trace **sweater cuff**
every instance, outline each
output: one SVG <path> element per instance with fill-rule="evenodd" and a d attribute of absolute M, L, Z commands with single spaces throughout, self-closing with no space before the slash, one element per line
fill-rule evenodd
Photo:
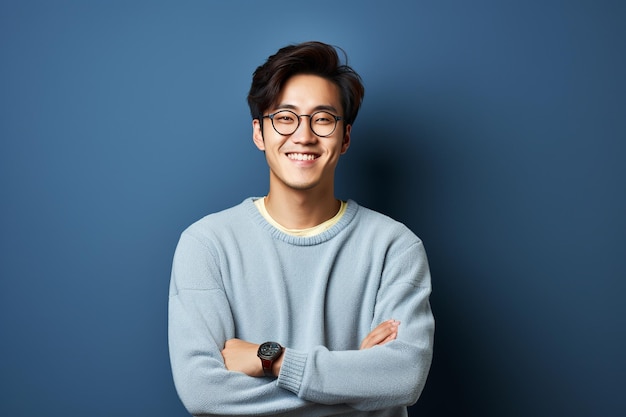
<path fill-rule="evenodd" d="M 298 395 L 300 388 L 307 358 L 307 353 L 287 348 L 284 352 L 283 362 L 281 368 L 278 378 L 278 386 L 282 388 L 290 391 Z"/>

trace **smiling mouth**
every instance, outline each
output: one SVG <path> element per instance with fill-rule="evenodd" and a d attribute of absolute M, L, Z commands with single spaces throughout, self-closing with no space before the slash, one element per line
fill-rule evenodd
<path fill-rule="evenodd" d="M 318 158 L 320 156 L 315 154 L 301 153 L 288 153 L 287 156 L 289 159 L 299 161 L 310 161 Z"/>

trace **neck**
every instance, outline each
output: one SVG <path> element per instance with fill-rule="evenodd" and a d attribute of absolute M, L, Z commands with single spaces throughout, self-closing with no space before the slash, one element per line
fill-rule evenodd
<path fill-rule="evenodd" d="M 284 192 L 271 188 L 265 200 L 265 205 L 268 212 L 273 219 L 284 227 L 291 229 L 304 229 L 316 226 L 331 218 L 336 215 L 340 207 L 340 203 L 334 196 L 334 192 L 328 192 L 320 193 L 313 190 L 291 190 Z"/>

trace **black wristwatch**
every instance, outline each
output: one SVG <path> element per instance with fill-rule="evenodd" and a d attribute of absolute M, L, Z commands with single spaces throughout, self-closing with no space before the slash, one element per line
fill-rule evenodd
<path fill-rule="evenodd" d="M 275 342 L 265 342 L 259 346 L 258 350 L 257 355 L 260 358 L 265 376 L 270 377 L 274 377 L 272 370 L 272 366 L 275 361 L 280 357 L 283 352 L 283 347 L 279 344 Z"/>

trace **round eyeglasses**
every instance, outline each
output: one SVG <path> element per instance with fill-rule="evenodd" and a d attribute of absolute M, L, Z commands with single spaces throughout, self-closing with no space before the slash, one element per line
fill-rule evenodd
<path fill-rule="evenodd" d="M 308 115 L 299 115 L 290 110 L 281 110 L 262 117 L 269 118 L 275 131 L 281 135 L 286 136 L 292 135 L 299 128 L 302 117 L 309 117 L 309 124 L 310 128 L 314 134 L 320 137 L 327 137 L 333 134 L 336 129 L 337 123 L 344 118 L 325 111 L 318 111 Z"/>

